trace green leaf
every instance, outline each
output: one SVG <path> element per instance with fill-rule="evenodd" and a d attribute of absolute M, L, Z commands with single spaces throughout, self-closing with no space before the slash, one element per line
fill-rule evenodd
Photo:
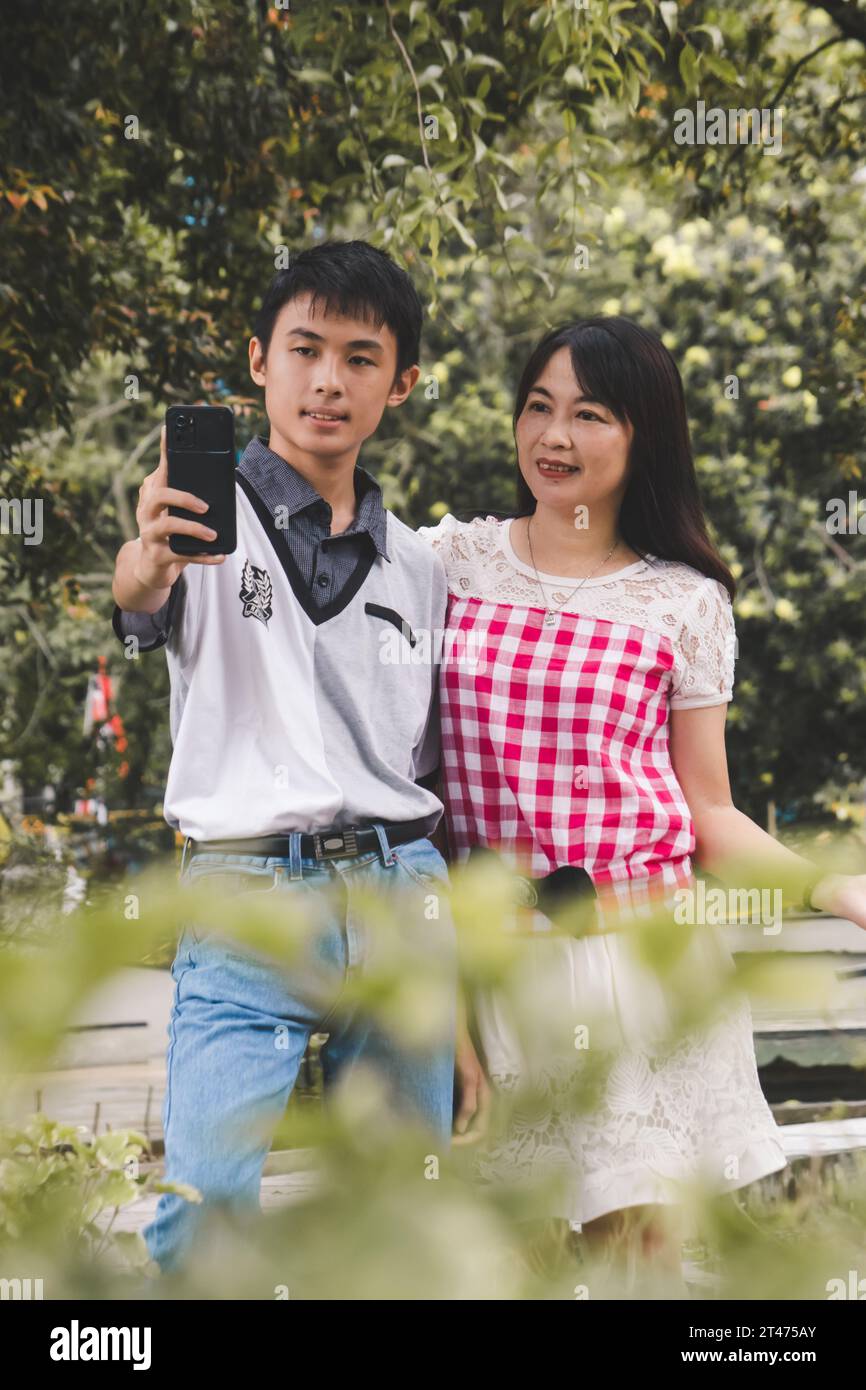
<path fill-rule="evenodd" d="M 572 36 L 572 24 L 570 15 L 562 11 L 556 15 L 556 27 L 563 54 L 567 54 L 570 47 Z"/>
<path fill-rule="evenodd" d="M 88 1223 L 107 1207 L 120 1206 L 138 1199 L 139 1193 L 137 1185 L 121 1173 L 116 1173 L 108 1176 L 98 1189 L 84 1204 L 82 1211 L 82 1219 Z"/>
<path fill-rule="evenodd" d="M 642 26 L 634 25 L 632 28 L 632 36 L 641 38 L 645 42 L 654 49 L 663 60 L 666 58 L 665 50 L 651 32 Z"/>
<path fill-rule="evenodd" d="M 686 92 L 696 91 L 698 86 L 698 73 L 699 59 L 691 45 L 685 44 L 680 54 L 678 67 Z"/>
<path fill-rule="evenodd" d="M 709 34 L 713 44 L 713 48 L 715 52 L 719 52 L 723 46 L 723 40 L 721 31 L 716 25 L 700 24 L 690 27 L 687 31 L 688 34 L 703 32 Z"/>
<path fill-rule="evenodd" d="M 490 179 L 493 186 L 495 195 L 498 203 L 503 212 L 508 212 L 508 202 L 503 190 L 499 179 L 494 173 L 490 173 Z"/>
<path fill-rule="evenodd" d="M 314 68 L 306 68 L 296 71 L 293 75 L 297 80 L 306 83 L 323 83 L 336 85 L 335 80 L 331 74 L 325 70 Z"/>
<path fill-rule="evenodd" d="M 591 168 L 587 168 L 588 177 L 595 182 L 606 191 L 608 191 L 610 187 L 609 181 L 601 174 Z"/>
<path fill-rule="evenodd" d="M 639 69 L 644 79 L 650 81 L 650 73 L 648 64 L 646 58 L 638 49 L 634 48 L 626 52 L 626 62 L 632 64 Z"/>
<path fill-rule="evenodd" d="M 477 245 L 468 230 L 452 212 L 445 206 L 443 213 L 451 223 L 466 246 L 473 251 L 477 251 Z"/>
<path fill-rule="evenodd" d="M 337 147 L 336 154 L 341 163 L 346 163 L 348 157 L 357 155 L 361 149 L 360 143 L 354 135 L 349 135 L 342 140 Z"/>
<path fill-rule="evenodd" d="M 592 62 L 594 66 L 601 65 L 610 71 L 613 76 L 619 79 L 622 75 L 620 67 L 606 50 L 599 49 L 592 54 Z"/>
<path fill-rule="evenodd" d="M 486 54 L 473 54 L 466 60 L 465 67 L 469 69 L 479 66 L 484 66 L 493 67 L 503 72 L 507 71 L 502 62 Z"/>
<path fill-rule="evenodd" d="M 449 141 L 458 142 L 458 128 L 453 111 L 443 103 L 435 102 L 425 109 L 425 114 L 434 116 L 438 119 L 440 126 L 445 128 Z"/>
<path fill-rule="evenodd" d="M 548 290 L 550 298 L 554 298 L 556 291 L 555 285 L 551 277 L 548 273 L 537 266 L 529 266 L 531 272 L 544 283 Z"/>
<path fill-rule="evenodd" d="M 504 228 L 503 241 L 508 245 L 518 244 L 533 252 L 538 252 L 534 242 L 518 229 L 511 226 Z"/>
<path fill-rule="evenodd" d="M 703 65 L 711 72 L 729 84 L 735 86 L 744 86 L 744 81 L 736 67 L 730 60 L 711 53 L 706 53 L 702 55 Z"/>
<path fill-rule="evenodd" d="M 159 1193 L 172 1193 L 182 1197 L 187 1201 L 198 1204 L 204 1201 L 201 1192 L 191 1184 L 179 1181 L 158 1180 L 152 1184 L 152 1191 Z"/>
<path fill-rule="evenodd" d="M 132 1150 L 130 1133 L 126 1131 L 114 1131 L 101 1136 L 97 1141 L 95 1155 L 99 1163 L 111 1166 L 122 1161 Z M 134 1136 L 138 1141 L 138 1148 L 143 1149 L 147 1143 L 142 1136 Z"/>
<path fill-rule="evenodd" d="M 639 75 L 633 68 L 629 68 L 625 75 L 625 91 L 628 102 L 632 109 L 636 110 L 639 106 L 641 94 L 641 85 Z"/>

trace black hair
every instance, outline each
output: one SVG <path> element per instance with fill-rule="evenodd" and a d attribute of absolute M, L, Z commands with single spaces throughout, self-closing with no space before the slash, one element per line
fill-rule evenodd
<path fill-rule="evenodd" d="M 525 365 L 517 389 L 513 419 L 515 430 L 528 396 L 552 355 L 563 347 L 569 348 L 574 375 L 584 396 L 606 406 L 622 424 L 630 421 L 634 429 L 630 452 L 630 473 L 619 516 L 619 530 L 627 545 L 639 555 L 685 562 L 700 572 L 721 582 L 733 600 L 736 592 L 735 580 L 708 534 L 695 472 L 682 381 L 675 361 L 657 335 L 622 316 L 595 315 L 552 329 L 538 342 Z M 518 467 L 516 516 L 529 516 L 535 511 L 536 500 Z"/>
<path fill-rule="evenodd" d="M 343 241 L 334 239 L 326 241 L 292 255 L 288 267 L 277 272 L 270 283 L 255 318 L 253 333 L 260 340 L 266 358 L 276 318 L 282 307 L 296 297 L 309 293 L 313 296 L 311 307 L 323 300 L 326 312 L 365 320 L 380 329 L 384 323 L 394 333 L 397 343 L 396 376 L 419 361 L 423 307 L 409 275 L 397 265 L 387 253 L 361 240 Z"/>

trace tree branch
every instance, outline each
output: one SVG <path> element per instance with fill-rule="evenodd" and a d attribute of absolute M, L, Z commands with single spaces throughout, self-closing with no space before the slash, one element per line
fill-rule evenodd
<path fill-rule="evenodd" d="M 866 44 L 866 11 L 859 9 L 856 3 L 846 3 L 846 0 L 807 0 L 811 8 L 824 10 L 837 26 L 846 38 L 853 39 Z"/>
<path fill-rule="evenodd" d="M 766 104 L 770 110 L 776 107 L 785 92 L 795 79 L 799 71 L 817 55 L 831 46 L 846 41 L 846 37 L 837 35 L 825 41 L 816 48 L 796 61 L 787 72 L 778 90 Z"/>

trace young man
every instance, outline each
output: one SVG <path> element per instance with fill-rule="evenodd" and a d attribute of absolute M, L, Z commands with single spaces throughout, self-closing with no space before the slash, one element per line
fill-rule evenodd
<path fill-rule="evenodd" d="M 120 548 L 114 580 L 114 631 L 122 641 L 134 634 L 144 652 L 165 646 L 170 673 L 172 756 L 164 801 L 164 817 L 185 836 L 182 876 L 228 875 L 243 890 L 289 891 L 316 910 L 318 963 L 330 987 L 311 989 L 305 972 L 273 969 L 197 927 L 183 932 L 172 969 L 176 990 L 171 1019 L 164 1121 L 167 1178 L 199 1187 L 204 1208 L 164 1193 L 144 1239 L 162 1270 L 178 1268 L 209 1205 L 258 1208 L 261 1174 L 270 1139 L 291 1092 L 311 1031 L 330 1034 L 322 1055 L 326 1086 L 359 1059 L 374 1064 L 387 1078 L 392 1098 L 448 1142 L 452 1119 L 454 1036 L 435 1049 L 407 1051 L 340 1000 L 347 982 L 364 970 L 370 931 L 351 908 L 358 891 L 412 890 L 421 916 L 424 893 L 449 880 L 444 858 L 429 840 L 444 810 L 430 786 L 438 767 L 437 635 L 444 627 L 448 585 L 439 557 L 384 506 L 379 486 L 356 462 L 361 444 L 375 432 L 385 408 L 401 406 L 417 382 L 422 308 L 410 279 L 383 252 L 357 241 L 327 243 L 301 253 L 270 283 L 249 346 L 251 376 L 264 390 L 271 437 L 251 439 L 236 470 L 238 547 L 233 555 L 180 560 L 167 544 L 170 533 L 208 537 L 208 524 L 169 517 L 168 505 L 195 508 L 193 495 L 168 487 L 164 432 L 159 466 L 143 483 L 137 513 L 140 537 Z M 407 641 L 426 631 L 431 661 L 382 661 L 385 629 Z M 454 925 L 443 893 L 438 920 L 425 921 L 433 951 L 452 963 Z M 274 1046 L 276 1027 L 288 1029 L 289 1048 Z M 329 884 L 342 892 L 342 911 L 334 908 Z"/>

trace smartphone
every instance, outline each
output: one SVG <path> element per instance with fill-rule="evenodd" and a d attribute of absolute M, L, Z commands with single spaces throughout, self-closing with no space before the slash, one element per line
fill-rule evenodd
<path fill-rule="evenodd" d="M 234 414 L 227 406 L 168 406 L 165 416 L 168 469 L 168 486 L 193 493 L 210 505 L 206 513 L 193 512 L 177 506 L 168 506 L 169 515 L 203 523 L 218 532 L 213 540 L 173 533 L 169 538 L 170 549 L 180 556 L 231 554 L 237 549 L 236 516 Z"/>

